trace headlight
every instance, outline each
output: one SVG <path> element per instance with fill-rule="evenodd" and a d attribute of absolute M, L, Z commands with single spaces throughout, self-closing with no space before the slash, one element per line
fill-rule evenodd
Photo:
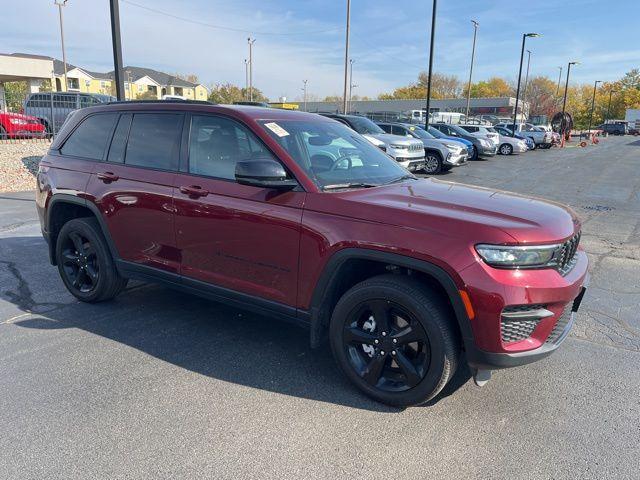
<path fill-rule="evenodd" d="M 477 252 L 486 263 L 492 266 L 505 268 L 536 267 L 553 266 L 554 257 L 561 245 L 521 246 L 507 246 L 480 244 L 475 247 Z"/>
<path fill-rule="evenodd" d="M 409 145 L 402 145 L 394 144 L 390 144 L 389 146 L 394 149 L 402 150 L 410 148 L 407 146 Z"/>
<path fill-rule="evenodd" d="M 480 139 L 480 142 L 483 147 L 489 147 L 493 146 L 492 142 L 490 142 L 484 139 Z"/>
<path fill-rule="evenodd" d="M 28 121 L 23 119 L 17 118 L 10 118 L 9 121 L 11 124 L 18 125 L 25 125 L 29 122 Z"/>
<path fill-rule="evenodd" d="M 452 150 L 456 151 L 462 148 L 459 145 L 451 143 L 444 143 L 444 146 Z"/>

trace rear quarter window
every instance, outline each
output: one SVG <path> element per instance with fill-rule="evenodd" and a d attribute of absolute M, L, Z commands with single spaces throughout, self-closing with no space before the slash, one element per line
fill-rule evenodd
<path fill-rule="evenodd" d="M 95 160 L 102 160 L 108 140 L 111 135 L 117 114 L 96 114 L 88 117 L 73 131 L 60 150 L 63 155 L 79 157 Z"/>

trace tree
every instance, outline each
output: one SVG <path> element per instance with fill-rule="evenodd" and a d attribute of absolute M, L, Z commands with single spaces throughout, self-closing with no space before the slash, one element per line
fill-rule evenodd
<path fill-rule="evenodd" d="M 2 85 L 4 85 L 4 99 L 7 109 L 12 112 L 18 112 L 22 107 L 28 93 L 27 82 L 7 82 Z"/>
<path fill-rule="evenodd" d="M 208 100 L 214 103 L 225 104 L 231 104 L 242 101 L 247 101 L 249 97 L 248 92 L 246 88 L 241 88 L 230 83 L 223 84 L 219 84 L 212 86 L 210 95 L 209 95 Z M 253 86 L 253 101 L 260 102 L 268 102 L 269 100 L 260 90 Z"/>
<path fill-rule="evenodd" d="M 184 74 L 176 73 L 174 76 L 177 78 L 187 81 L 194 84 L 198 84 L 200 83 L 199 78 L 196 74 Z"/>
<path fill-rule="evenodd" d="M 549 120 L 557 110 L 558 102 L 556 95 L 556 83 L 552 80 L 545 76 L 539 76 L 530 79 L 526 92 L 523 92 L 523 100 L 529 104 L 529 115 L 546 115 Z"/>
<path fill-rule="evenodd" d="M 157 100 L 157 93 L 156 93 L 151 90 L 148 90 L 136 96 L 136 100 Z"/>
<path fill-rule="evenodd" d="M 462 92 L 461 83 L 457 76 L 435 73 L 432 75 L 431 96 L 432 99 L 457 98 Z M 421 72 L 418 77 L 418 81 L 409 85 L 397 88 L 391 93 L 383 93 L 377 97 L 382 100 L 397 99 L 425 99 L 427 94 L 427 88 L 428 74 L 425 72 Z"/>
<path fill-rule="evenodd" d="M 471 97 L 476 98 L 499 97 L 515 96 L 514 88 L 504 79 L 499 77 L 492 77 L 485 81 L 480 81 L 471 85 Z M 463 94 L 466 96 L 466 86 L 465 88 Z"/>

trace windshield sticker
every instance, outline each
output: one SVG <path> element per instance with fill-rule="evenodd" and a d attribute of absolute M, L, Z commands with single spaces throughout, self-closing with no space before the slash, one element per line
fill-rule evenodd
<path fill-rule="evenodd" d="M 288 132 L 275 122 L 269 122 L 271 123 L 267 123 L 263 124 L 268 128 L 274 133 L 280 137 L 284 137 L 289 135 L 289 132 Z"/>

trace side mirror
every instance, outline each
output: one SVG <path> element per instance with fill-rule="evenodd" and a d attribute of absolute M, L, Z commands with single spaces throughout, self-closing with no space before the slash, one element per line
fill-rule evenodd
<path fill-rule="evenodd" d="M 287 174 L 283 166 L 276 161 L 269 159 L 257 159 L 255 160 L 237 162 L 235 170 L 235 175 L 236 181 L 240 184 L 265 188 L 283 190 L 290 190 L 299 185 L 295 179 L 287 178 Z"/>

